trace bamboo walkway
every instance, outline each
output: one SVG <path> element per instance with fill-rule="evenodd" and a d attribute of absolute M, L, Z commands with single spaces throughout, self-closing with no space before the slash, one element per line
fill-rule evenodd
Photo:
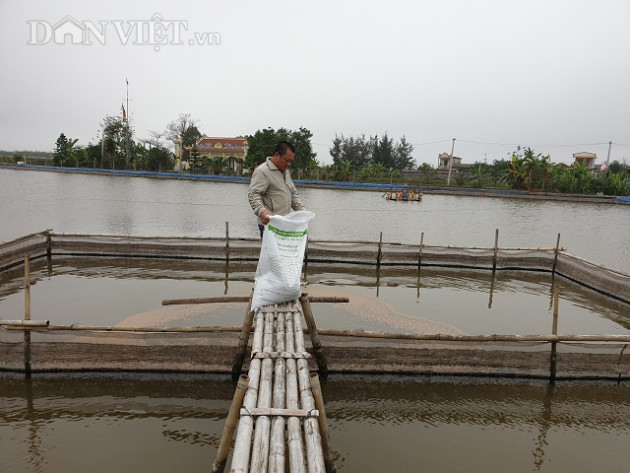
<path fill-rule="evenodd" d="M 240 349 L 247 346 L 252 322 L 254 331 L 248 375 L 240 375 L 212 472 L 224 471 L 232 438 L 237 424 L 236 435 L 230 471 L 235 473 L 254 472 L 334 472 L 335 470 L 318 373 L 309 373 L 309 359 L 313 357 L 305 350 L 302 322 L 303 317 L 307 322 L 320 372 L 325 371 L 326 365 L 323 359 L 307 296 L 303 295 L 300 299 L 283 304 L 263 307 L 254 312 L 249 310 L 244 322 Z M 237 356 L 233 370 L 240 372 L 243 360 Z"/>

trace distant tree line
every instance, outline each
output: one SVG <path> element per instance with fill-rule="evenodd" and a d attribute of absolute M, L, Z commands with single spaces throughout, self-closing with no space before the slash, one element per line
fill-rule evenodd
<path fill-rule="evenodd" d="M 248 144 L 248 150 L 244 164 L 246 168 L 252 171 L 268 157 L 272 156 L 274 150 L 277 144 L 282 141 L 288 141 L 295 147 L 296 151 L 295 159 L 292 164 L 292 168 L 307 173 L 318 168 L 318 163 L 311 143 L 312 133 L 306 128 L 301 127 L 297 130 L 290 130 L 285 128 L 281 128 L 277 130 L 271 128 L 259 129 L 254 134 L 245 136 Z"/>
<path fill-rule="evenodd" d="M 89 167 L 107 169 L 129 169 L 159 171 L 157 170 L 172 170 L 173 164 L 173 154 L 161 140 L 162 132 L 150 132 L 151 138 L 135 141 L 133 128 L 126 120 L 112 116 L 106 116 L 101 123 L 98 143 L 84 146 L 77 146 L 78 139 L 68 137 L 62 132 L 56 141 L 53 153 L 53 162 L 54 166 L 79 167 Z"/>
<path fill-rule="evenodd" d="M 407 142 L 404 136 L 399 141 L 395 142 L 385 133 L 380 139 L 377 135 L 367 138 L 363 135 L 356 137 L 335 136 L 330 152 L 333 159 L 334 173 L 339 180 L 347 181 L 358 172 L 361 180 L 376 178 L 388 172 L 397 171 L 399 175 L 401 171 L 414 168 L 415 161 L 411 154 L 414 146 Z"/>
<path fill-rule="evenodd" d="M 246 171 L 250 172 L 272 154 L 278 141 L 290 141 L 296 148 L 296 158 L 291 167 L 295 178 L 307 179 L 426 185 L 444 185 L 444 172 L 426 163 L 417 165 L 413 154 L 414 148 L 403 135 L 397 142 L 387 134 L 370 136 L 362 135 L 351 137 L 336 134 L 329 149 L 332 165 L 321 165 L 317 160 L 311 141 L 313 135 L 309 129 L 301 127 L 296 130 L 265 128 L 244 136 L 248 144 L 248 151 L 243 166 Z M 196 146 L 202 135 L 195 120 L 188 114 L 180 114 L 176 119 L 167 124 L 164 131 L 151 131 L 148 139 L 136 139 L 134 129 L 124 118 L 107 116 L 102 120 L 98 143 L 78 146 L 78 141 L 61 133 L 55 144 L 53 163 L 57 166 L 173 171 L 176 162 L 182 161 L 191 173 L 216 174 L 229 173 L 224 157 L 203 158 Z M 453 185 L 464 187 L 511 189 L 534 191 L 586 194 L 630 195 L 629 164 L 614 161 L 604 170 L 594 170 L 576 162 L 570 166 L 552 163 L 549 155 L 542 155 L 529 148 L 518 147 L 508 159 L 499 159 L 490 164 L 478 162 L 471 166 L 461 167 L 453 174 Z M 180 143 L 180 156 L 175 156 L 169 148 L 174 141 Z"/>
<path fill-rule="evenodd" d="M 508 160 L 497 160 L 491 165 L 476 162 L 469 173 L 465 173 L 456 179 L 458 185 L 471 185 L 475 187 L 492 187 L 534 191 L 585 194 L 626 195 L 630 194 L 630 187 L 629 166 L 615 161 L 603 170 L 593 170 L 586 165 L 577 162 L 570 166 L 552 163 L 549 155 L 536 154 L 531 148 L 517 148 Z"/>

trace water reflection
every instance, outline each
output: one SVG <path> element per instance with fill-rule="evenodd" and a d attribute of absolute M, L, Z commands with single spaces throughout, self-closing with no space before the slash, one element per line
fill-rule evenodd
<path fill-rule="evenodd" d="M 85 465 L 92 471 L 130 471 L 129 454 L 142 457 L 143 469 L 165 471 L 179 463 L 169 460 L 167 455 L 179 458 L 192 448 L 199 453 L 192 464 L 199 471 L 205 471 L 219 442 L 222 426 L 232 393 L 232 387 L 229 379 L 214 376 L 150 377 L 105 376 L 94 378 L 66 374 L 62 377 L 36 376 L 29 380 L 9 375 L 0 376 L 0 439 L 0 471 L 44 471 L 59 472 Z M 101 462 L 95 462 L 94 449 L 100 450 Z M 143 447 L 147 448 L 150 455 L 143 455 Z M 167 458 L 159 458 L 161 452 Z"/>
<path fill-rule="evenodd" d="M 535 382 L 384 376 L 336 376 L 329 377 L 324 389 L 328 419 L 339 471 L 349 473 L 372 471 L 416 471 L 421 467 L 436 471 L 540 471 L 560 473 L 598 470 L 604 462 L 607 471 L 623 472 L 630 460 L 630 385 L 562 383 L 554 387 Z M 201 375 L 35 375 L 31 381 L 7 374 L 0 376 L 0 468 L 4 471 L 44 471 L 54 473 L 84 467 L 95 473 L 136 468 L 159 472 L 186 467 L 187 471 L 207 471 L 214 458 L 233 390 L 229 376 Z"/>
<path fill-rule="evenodd" d="M 397 466 L 399 471 L 417 471 L 418 465 L 433 471 L 552 471 L 556 472 L 589 471 L 604 460 L 604 452 L 628 455 L 622 443 L 630 438 L 628 387 L 573 385 L 565 384 L 554 387 L 535 383 L 499 383 L 489 380 L 481 384 L 463 380 L 403 378 L 390 377 L 380 378 L 358 377 L 331 378 L 326 388 L 327 412 L 335 447 L 339 449 L 341 463 L 352 471 L 360 471 L 359 465 L 369 471 L 382 471 Z M 581 435 L 589 439 L 590 444 L 586 455 L 572 448 L 574 438 Z M 627 459 L 616 459 L 606 469 L 622 472 Z M 365 449 L 365 439 L 368 435 L 376 437 L 377 443 L 367 442 L 373 449 Z M 382 455 L 387 450 L 402 457 Z M 357 452 L 362 452 L 365 458 L 356 458 Z M 576 471 L 574 460 L 581 465 Z"/>

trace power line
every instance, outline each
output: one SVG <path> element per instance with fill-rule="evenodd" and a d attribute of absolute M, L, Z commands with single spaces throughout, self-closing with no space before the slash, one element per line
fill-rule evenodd
<path fill-rule="evenodd" d="M 412 143 L 413 146 L 421 146 L 435 144 L 449 142 L 452 140 L 448 139 L 446 140 L 442 140 L 429 142 L 421 143 Z"/>
<path fill-rule="evenodd" d="M 588 146 L 592 146 L 607 145 L 609 142 L 602 142 L 598 143 L 588 143 L 566 144 L 531 144 L 527 146 L 534 147 L 569 147 Z M 502 143 L 486 142 L 467 140 L 462 140 L 458 139 L 458 141 L 466 143 L 485 145 L 496 146 L 522 146 L 522 143 Z M 616 142 L 612 144 L 617 144 Z"/>

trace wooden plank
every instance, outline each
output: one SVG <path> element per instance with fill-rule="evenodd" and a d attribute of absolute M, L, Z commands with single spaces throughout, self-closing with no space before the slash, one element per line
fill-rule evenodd
<path fill-rule="evenodd" d="M 313 358 L 311 354 L 307 352 L 301 353 L 279 352 L 252 352 L 252 358 L 267 359 L 308 359 Z"/>
<path fill-rule="evenodd" d="M 307 410 L 302 409 L 272 408 L 260 408 L 246 409 L 241 408 L 240 413 L 241 416 L 250 416 L 254 417 L 261 416 L 302 417 L 319 417 L 319 410 L 315 409 Z"/>
<path fill-rule="evenodd" d="M 217 297 L 198 298 L 176 299 L 166 299 L 162 301 L 162 305 L 175 305 L 198 304 L 221 303 L 244 303 L 249 301 L 249 297 L 241 296 L 219 296 Z M 327 296 L 314 296 L 309 298 L 309 302 L 316 303 L 349 303 L 349 298 L 345 297 Z M 273 305 L 264 309 L 274 312 L 277 311 Z"/>
<path fill-rule="evenodd" d="M 49 327 L 49 320 L 30 320 L 26 319 L 24 320 L 0 320 L 0 325 L 9 329 L 36 328 L 45 328 Z"/>
<path fill-rule="evenodd" d="M 291 473 L 305 473 L 306 469 L 304 451 L 304 446 L 301 433 L 300 422 L 299 417 L 289 417 L 287 421 L 287 440 L 289 448 L 289 463 Z M 293 359 L 286 359 L 286 392 L 287 396 L 286 400 L 287 408 L 292 409 L 299 409 L 298 396 L 297 361 Z M 294 320 L 298 318 L 295 312 L 290 312 L 286 314 L 286 328 L 285 349 L 290 352 L 295 350 L 295 335 Z"/>
<path fill-rule="evenodd" d="M 251 473 L 266 473 L 268 468 L 271 424 L 271 419 L 267 416 L 259 416 L 255 424 L 255 428 L 250 469 Z M 263 359 L 261 365 L 261 375 L 258 387 L 258 398 L 256 407 L 266 409 L 271 407 L 272 393 L 273 361 L 270 359 Z M 272 313 L 265 313 L 264 326 L 263 351 L 271 351 L 273 348 L 273 338 L 274 317 Z M 249 408 L 250 413 L 256 409 Z"/>
<path fill-rule="evenodd" d="M 308 468 L 309 473 L 325 473 L 325 464 L 323 456 L 322 444 L 317 419 L 308 417 L 303 421 L 304 441 L 306 449 Z M 308 362 L 303 359 L 297 360 L 298 372 L 298 378 L 300 393 L 300 400 L 303 409 L 310 410 L 315 409 L 315 405 L 311 390 L 309 374 Z M 295 349 L 299 352 L 304 350 L 304 337 L 301 322 L 301 318 L 297 312 L 294 321 Z"/>
<path fill-rule="evenodd" d="M 251 450 L 251 441 L 254 424 L 253 418 L 247 416 L 240 419 L 237 431 L 230 472 L 233 473 L 247 473 L 249 470 L 249 462 Z M 248 409 L 252 409 L 256 407 L 258 395 L 258 388 L 260 376 L 261 360 L 255 359 L 251 361 L 249 371 L 249 386 L 244 397 L 243 406 Z M 253 343 L 253 349 L 262 350 L 263 330 L 264 328 L 262 312 L 256 311 L 256 322 Z"/>
<path fill-rule="evenodd" d="M 272 420 L 271 431 L 271 436 L 269 456 L 269 473 L 285 473 L 286 457 L 285 434 L 286 422 L 284 416 L 274 416 Z M 286 404 L 286 362 L 283 357 L 275 358 L 274 370 L 272 408 L 276 410 L 285 410 Z M 276 322 L 275 341 L 275 349 L 281 354 L 285 348 L 285 339 L 286 335 L 285 328 L 285 314 L 281 311 L 277 316 Z"/>

